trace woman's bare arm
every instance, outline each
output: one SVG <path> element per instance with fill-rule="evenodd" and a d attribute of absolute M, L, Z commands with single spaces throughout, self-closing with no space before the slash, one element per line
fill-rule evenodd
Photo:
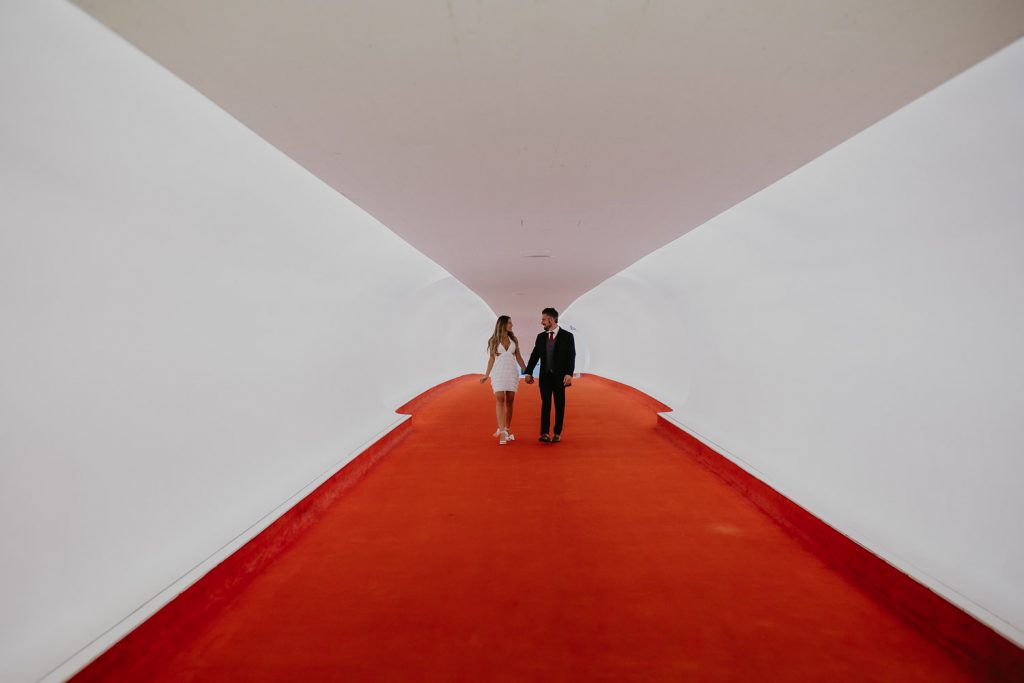
<path fill-rule="evenodd" d="M 525 373 L 526 365 L 521 354 L 517 345 L 515 352 L 515 357 L 517 360 L 521 371 Z"/>
<path fill-rule="evenodd" d="M 480 378 L 480 383 L 484 383 L 488 378 L 493 366 L 495 359 L 495 354 L 490 354 L 488 363 L 486 371 L 484 377 Z"/>

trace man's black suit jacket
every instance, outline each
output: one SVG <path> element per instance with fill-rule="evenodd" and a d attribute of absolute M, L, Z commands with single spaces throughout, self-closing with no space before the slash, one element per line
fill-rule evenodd
<path fill-rule="evenodd" d="M 575 362 L 575 345 L 573 335 L 563 328 L 559 327 L 555 340 L 552 369 L 547 367 L 547 332 L 543 332 L 538 335 L 526 369 L 526 374 L 531 375 L 538 361 L 540 362 L 540 370 L 542 375 L 550 370 L 558 377 L 574 374 Z"/>

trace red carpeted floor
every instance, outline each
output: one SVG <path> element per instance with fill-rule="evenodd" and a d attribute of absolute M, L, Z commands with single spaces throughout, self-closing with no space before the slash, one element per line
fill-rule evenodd
<path fill-rule="evenodd" d="M 650 400 L 584 377 L 569 391 L 564 443 L 552 445 L 537 443 L 538 387 L 521 384 L 513 428 L 519 440 L 501 448 L 490 435 L 494 430 L 493 400 L 488 387 L 462 380 L 415 411 L 410 435 L 233 600 L 187 636 L 151 679 L 173 681 L 657 681 L 969 681 L 969 676 L 946 654 L 807 551 L 743 497 L 686 456 L 656 431 L 655 407 Z"/>

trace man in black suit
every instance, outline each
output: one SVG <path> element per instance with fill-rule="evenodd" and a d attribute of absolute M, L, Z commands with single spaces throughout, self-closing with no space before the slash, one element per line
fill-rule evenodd
<path fill-rule="evenodd" d="M 541 323 L 545 331 L 538 335 L 525 372 L 527 384 L 533 382 L 532 372 L 539 360 L 540 364 L 539 382 L 542 401 L 541 426 L 540 442 L 559 442 L 563 424 L 565 404 L 565 389 L 571 385 L 575 366 L 575 347 L 573 334 L 558 327 L 558 312 L 553 308 L 545 308 L 542 312 Z M 549 432 L 550 412 L 553 398 L 555 409 L 555 421 L 553 433 Z"/>

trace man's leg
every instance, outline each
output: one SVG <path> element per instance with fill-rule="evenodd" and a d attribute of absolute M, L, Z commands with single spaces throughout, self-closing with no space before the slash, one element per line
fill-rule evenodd
<path fill-rule="evenodd" d="M 552 399 L 553 383 L 547 373 L 540 374 L 540 390 L 542 401 L 540 435 L 543 436 L 549 434 L 550 418 L 550 414 Z"/>
<path fill-rule="evenodd" d="M 554 434 L 559 435 L 562 431 L 565 408 L 565 387 L 560 378 L 552 383 L 553 395 L 554 401 L 555 415 Z"/>

